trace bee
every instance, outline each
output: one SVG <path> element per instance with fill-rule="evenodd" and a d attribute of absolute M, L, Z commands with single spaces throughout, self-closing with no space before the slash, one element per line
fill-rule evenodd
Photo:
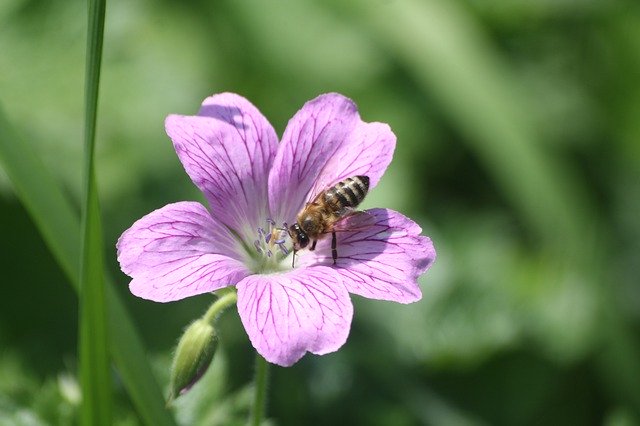
<path fill-rule="evenodd" d="M 334 228 L 336 224 L 347 217 L 358 212 L 354 209 L 364 200 L 369 188 L 369 176 L 354 176 L 341 181 L 317 195 L 313 201 L 307 204 L 297 216 L 297 222 L 289 227 L 288 232 L 293 242 L 293 255 L 292 266 L 295 266 L 295 255 L 298 250 L 306 248 L 312 240 L 309 250 L 313 251 L 318 240 L 330 232 L 333 240 L 331 244 L 333 264 L 336 264 L 337 256 L 337 250 L 336 233 Z"/>

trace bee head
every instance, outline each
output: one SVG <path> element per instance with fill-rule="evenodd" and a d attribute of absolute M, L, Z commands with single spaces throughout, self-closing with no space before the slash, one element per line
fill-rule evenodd
<path fill-rule="evenodd" d="M 309 238 L 305 231 L 302 229 L 298 223 L 294 223 L 296 224 L 291 225 L 288 232 L 294 243 L 294 248 L 299 249 L 305 248 L 309 242 Z"/>

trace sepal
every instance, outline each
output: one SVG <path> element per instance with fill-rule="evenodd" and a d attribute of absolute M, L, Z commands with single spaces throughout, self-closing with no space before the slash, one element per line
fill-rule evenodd
<path fill-rule="evenodd" d="M 170 394 L 168 401 L 168 405 L 176 398 L 189 390 L 202 376 L 206 371 L 212 360 L 218 345 L 218 339 L 214 327 L 204 319 L 198 319 L 190 324 L 186 329 L 179 341 L 174 355 L 171 372 Z"/>

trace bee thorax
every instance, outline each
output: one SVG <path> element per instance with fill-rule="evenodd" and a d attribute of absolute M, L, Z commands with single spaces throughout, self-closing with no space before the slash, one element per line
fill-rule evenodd
<path fill-rule="evenodd" d="M 300 219 L 300 224 L 301 228 L 308 234 L 312 235 L 316 235 L 324 231 L 322 216 L 321 214 L 315 214 L 313 215 L 307 215 Z"/>

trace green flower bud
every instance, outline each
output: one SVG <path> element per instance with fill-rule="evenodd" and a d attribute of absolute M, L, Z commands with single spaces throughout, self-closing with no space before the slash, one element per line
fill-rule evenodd
<path fill-rule="evenodd" d="M 203 319 L 198 319 L 189 325 L 186 329 L 179 342 L 173 359 L 171 375 L 171 393 L 169 397 L 168 403 L 182 394 L 188 391 L 202 376 L 206 371 L 213 358 L 217 345 L 217 337 L 214 327 L 209 323 Z"/>

